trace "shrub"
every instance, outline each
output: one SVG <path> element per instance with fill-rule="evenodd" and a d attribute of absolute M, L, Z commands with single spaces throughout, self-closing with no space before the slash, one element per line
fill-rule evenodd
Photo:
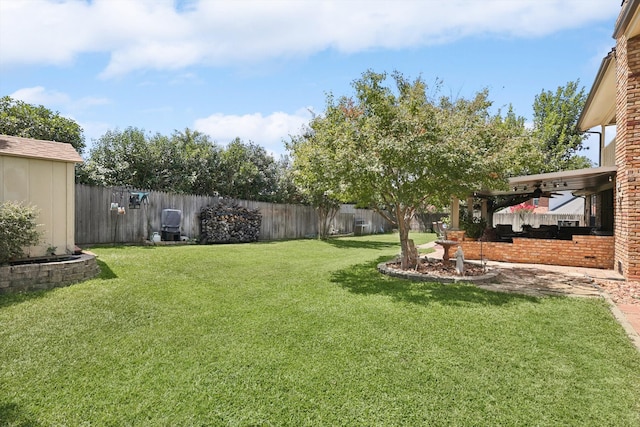
<path fill-rule="evenodd" d="M 481 237 L 486 227 L 486 220 L 478 218 L 474 218 L 469 220 L 466 219 L 461 222 L 460 227 L 466 232 L 466 236 L 470 238 L 477 239 Z"/>
<path fill-rule="evenodd" d="M 25 206 L 17 202 L 7 201 L 0 204 L 0 265 L 7 263 L 11 259 L 23 257 L 25 247 L 37 245 L 40 242 L 41 234 L 36 228 L 37 224 L 35 222 L 38 212 L 36 208 Z"/>

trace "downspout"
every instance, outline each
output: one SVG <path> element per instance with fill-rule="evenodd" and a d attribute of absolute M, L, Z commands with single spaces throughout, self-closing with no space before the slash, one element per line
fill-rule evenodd
<path fill-rule="evenodd" d="M 597 134 L 599 135 L 599 139 L 598 162 L 598 166 L 601 167 L 602 165 L 602 161 L 603 141 L 603 132 L 599 131 L 584 131 L 581 133 L 586 133 Z"/>

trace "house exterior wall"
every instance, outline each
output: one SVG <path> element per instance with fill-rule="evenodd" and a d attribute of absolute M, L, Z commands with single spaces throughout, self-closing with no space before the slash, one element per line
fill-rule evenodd
<path fill-rule="evenodd" d="M 622 34 L 617 40 L 616 47 L 616 120 L 617 126 L 615 158 L 617 169 L 616 186 L 614 190 L 615 227 L 615 269 L 628 279 L 635 280 L 640 280 L 640 36 L 628 39 Z"/>
<path fill-rule="evenodd" d="M 608 145 L 606 145 L 601 154 L 601 166 L 615 166 L 615 151 L 616 147 L 615 140 L 614 138 Z"/>
<path fill-rule="evenodd" d="M 46 256 L 48 247 L 56 247 L 55 254 L 66 254 L 74 252 L 75 200 L 74 163 L 67 162 L 0 155 L 0 201 L 16 201 L 28 205 L 34 206 L 40 211 L 37 220 L 38 230 L 42 232 L 42 239 L 40 244 L 25 250 L 29 257 Z"/>

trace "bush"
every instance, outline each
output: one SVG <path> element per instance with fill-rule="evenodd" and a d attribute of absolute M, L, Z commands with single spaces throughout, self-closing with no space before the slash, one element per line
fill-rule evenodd
<path fill-rule="evenodd" d="M 19 203 L 9 201 L 0 203 L 0 265 L 7 263 L 12 259 L 23 257 L 25 247 L 33 246 L 40 243 L 41 233 L 35 229 L 37 225 L 35 222 L 38 212 L 36 208 L 32 207 L 24 206 Z"/>
<path fill-rule="evenodd" d="M 461 228 L 466 232 L 466 236 L 473 239 L 477 239 L 481 237 L 486 227 L 486 220 L 478 218 L 474 218 L 469 220 L 465 220 L 461 222 Z"/>

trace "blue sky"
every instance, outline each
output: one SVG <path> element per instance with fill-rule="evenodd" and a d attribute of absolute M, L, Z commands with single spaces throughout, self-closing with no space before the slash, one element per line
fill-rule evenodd
<path fill-rule="evenodd" d="M 552 90 L 577 78 L 589 91 L 603 56 L 615 45 L 611 37 L 621 0 L 344 0 L 340 1 L 290 0 L 1 0 L 0 5 L 0 94 L 42 105 L 77 121 L 83 128 L 88 146 L 108 130 L 132 126 L 167 135 L 188 127 L 205 133 L 222 146 L 236 137 L 262 145 L 276 156 L 285 152 L 282 141 L 299 131 L 312 115 L 308 111 L 322 112 L 328 91 L 337 96 L 352 94 L 351 82 L 368 69 L 380 72 L 398 70 L 411 79 L 420 75 L 428 84 L 442 79 L 442 94 L 466 98 L 487 87 L 495 109 L 513 104 L 516 113 L 531 121 L 533 98 L 543 90 Z M 594 147 L 586 154 L 595 161 L 598 143 L 592 138 L 587 145 Z"/>

